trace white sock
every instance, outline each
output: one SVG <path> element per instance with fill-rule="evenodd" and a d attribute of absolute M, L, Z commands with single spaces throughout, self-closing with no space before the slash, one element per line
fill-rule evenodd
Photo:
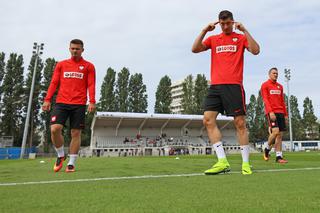
<path fill-rule="evenodd" d="M 74 167 L 75 163 L 75 162 L 78 156 L 77 154 L 69 154 L 69 159 L 70 157 L 68 164 L 69 165 L 73 165 Z"/>
<path fill-rule="evenodd" d="M 270 149 L 270 147 L 267 141 L 266 146 L 266 147 L 269 151 Z"/>
<path fill-rule="evenodd" d="M 242 145 L 240 146 L 241 150 L 241 153 L 243 161 L 243 162 L 248 163 L 249 161 L 249 149 L 250 151 L 249 145 Z"/>
<path fill-rule="evenodd" d="M 218 142 L 214 144 L 213 143 L 213 147 L 216 153 L 218 159 L 225 158 L 226 158 L 225 152 L 223 148 L 223 145 L 221 141 Z"/>
<path fill-rule="evenodd" d="M 277 151 L 276 153 L 276 157 L 282 157 L 282 151 Z"/>
<path fill-rule="evenodd" d="M 64 157 L 65 156 L 64 151 L 64 147 L 62 144 L 62 146 L 58 148 L 54 147 L 57 153 L 58 157 Z"/>

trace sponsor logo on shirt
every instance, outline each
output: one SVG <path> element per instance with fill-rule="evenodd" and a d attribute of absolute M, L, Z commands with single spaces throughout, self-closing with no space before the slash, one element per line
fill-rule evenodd
<path fill-rule="evenodd" d="M 78 72 L 64 72 L 64 78 L 74 78 L 83 79 L 83 75 L 85 74 Z"/>
<path fill-rule="evenodd" d="M 281 94 L 281 90 L 270 90 L 270 94 L 273 95 L 280 95 Z"/>
<path fill-rule="evenodd" d="M 221 46 L 217 46 L 216 49 L 216 53 L 229 52 L 236 52 L 237 50 L 237 46 L 235 45 L 223 45 Z"/>

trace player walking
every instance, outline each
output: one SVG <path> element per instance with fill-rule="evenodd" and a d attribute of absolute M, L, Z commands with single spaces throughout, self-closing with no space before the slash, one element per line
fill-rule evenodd
<path fill-rule="evenodd" d="M 93 112 L 95 109 L 95 70 L 94 65 L 82 58 L 82 54 L 84 50 L 84 46 L 82 41 L 78 39 L 75 39 L 70 42 L 69 50 L 71 54 L 71 58 L 60 62 L 56 65 L 49 88 L 42 107 L 43 111 L 50 111 L 51 105 L 51 100 L 58 87 L 58 91 L 56 100 L 56 104 L 51 114 L 51 138 L 58 156 L 54 166 L 54 172 L 58 172 L 63 166 L 63 162 L 66 158 L 64 151 L 64 138 L 62 134 L 62 130 L 68 118 L 70 119 L 71 139 L 69 155 L 70 159 L 66 168 L 66 172 L 75 172 L 75 162 L 77 158 L 81 142 L 81 130 L 84 129 L 85 123 L 85 115 L 87 99 L 87 92 L 88 90 L 90 99 L 89 101 L 88 112 Z"/>
<path fill-rule="evenodd" d="M 286 127 L 287 119 L 288 115 L 284 99 L 283 86 L 277 82 L 278 72 L 277 68 L 271 68 L 269 71 L 269 80 L 263 83 L 261 87 L 261 93 L 265 107 L 265 111 L 269 126 L 270 129 L 268 141 L 266 147 L 264 151 L 264 160 L 268 161 L 270 157 L 269 153 L 271 149 L 273 141 L 275 140 L 276 162 L 281 164 L 289 162 L 283 158 L 282 149 L 282 140 L 283 132 L 286 131 Z"/>

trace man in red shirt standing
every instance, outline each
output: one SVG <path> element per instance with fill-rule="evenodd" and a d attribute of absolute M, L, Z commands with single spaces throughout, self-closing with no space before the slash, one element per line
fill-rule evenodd
<path fill-rule="evenodd" d="M 62 134 L 62 130 L 68 118 L 70 119 L 71 136 L 70 151 L 69 155 L 70 159 L 66 168 L 66 172 L 75 172 L 75 162 L 77 158 L 81 142 L 81 130 L 84 129 L 85 121 L 85 115 L 87 99 L 87 90 L 89 93 L 89 101 L 88 112 L 94 112 L 95 108 L 95 70 L 94 65 L 82 58 L 82 54 L 84 50 L 84 46 L 82 41 L 78 39 L 75 39 L 70 42 L 69 50 L 71 54 L 71 58 L 60 62 L 56 65 L 49 88 L 42 107 L 43 111 L 50 111 L 51 105 L 51 100 L 57 88 L 59 87 L 56 100 L 56 104 L 51 114 L 51 138 L 57 153 L 58 157 L 54 165 L 54 172 L 58 172 L 63 166 L 63 162 L 66 158 L 64 151 L 64 138 Z"/>
<path fill-rule="evenodd" d="M 269 71 L 269 80 L 263 83 L 261 87 L 261 93 L 265 107 L 265 111 L 269 126 L 270 130 L 269 139 L 268 137 L 268 142 L 264 151 L 264 160 L 268 161 L 270 157 L 270 152 L 272 144 L 275 139 L 276 162 L 282 164 L 287 162 L 287 160 L 283 159 L 282 150 L 282 140 L 283 132 L 286 131 L 286 124 L 288 115 L 285 103 L 283 90 L 283 86 L 277 82 L 278 72 L 277 68 L 271 68 Z"/>
<path fill-rule="evenodd" d="M 246 127 L 245 114 L 246 110 L 245 105 L 245 95 L 243 87 L 243 66 L 244 50 L 246 49 L 250 52 L 255 55 L 259 54 L 260 48 L 243 24 L 234 21 L 232 13 L 226 10 L 219 13 L 219 21 L 210 24 L 204 28 L 196 39 L 192 48 L 192 52 L 197 53 L 211 49 L 211 83 L 205 103 L 204 122 L 209 138 L 218 157 L 218 162 L 209 169 L 205 171 L 205 174 L 216 174 L 230 171 L 230 166 L 226 158 L 221 139 L 221 133 L 216 122 L 217 115 L 220 113 L 225 114 L 228 116 L 233 116 L 241 151 L 243 161 L 242 166 L 242 174 L 252 174 L 249 162 L 249 154 L 248 135 Z M 207 33 L 214 30 L 217 24 L 220 24 L 222 31 L 220 34 L 211 36 L 202 41 Z M 233 27 L 243 33 L 242 35 L 233 31 Z"/>

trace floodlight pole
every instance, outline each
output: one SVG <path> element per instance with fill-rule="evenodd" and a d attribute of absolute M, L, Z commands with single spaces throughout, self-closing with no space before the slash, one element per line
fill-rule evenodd
<path fill-rule="evenodd" d="M 28 104 L 27 113 L 27 114 L 25 122 L 23 137 L 21 148 L 20 159 L 23 159 L 25 152 L 26 140 L 27 140 L 29 124 L 30 120 L 30 116 L 31 112 L 33 95 L 34 90 L 34 86 L 36 74 L 37 67 L 38 63 L 38 59 L 42 54 L 44 44 L 42 42 L 39 46 L 35 41 L 33 48 L 33 56 L 35 56 L 35 61 L 33 73 L 31 86 Z"/>
<path fill-rule="evenodd" d="M 287 91 L 288 101 L 287 99 L 288 103 L 288 109 L 289 123 L 289 127 L 290 143 L 290 150 L 292 153 L 293 149 L 293 141 L 292 130 L 291 113 L 291 108 L 290 97 L 289 82 L 291 77 L 291 73 L 290 69 L 286 69 L 288 68 L 284 69 L 286 81 L 287 83 Z"/>

